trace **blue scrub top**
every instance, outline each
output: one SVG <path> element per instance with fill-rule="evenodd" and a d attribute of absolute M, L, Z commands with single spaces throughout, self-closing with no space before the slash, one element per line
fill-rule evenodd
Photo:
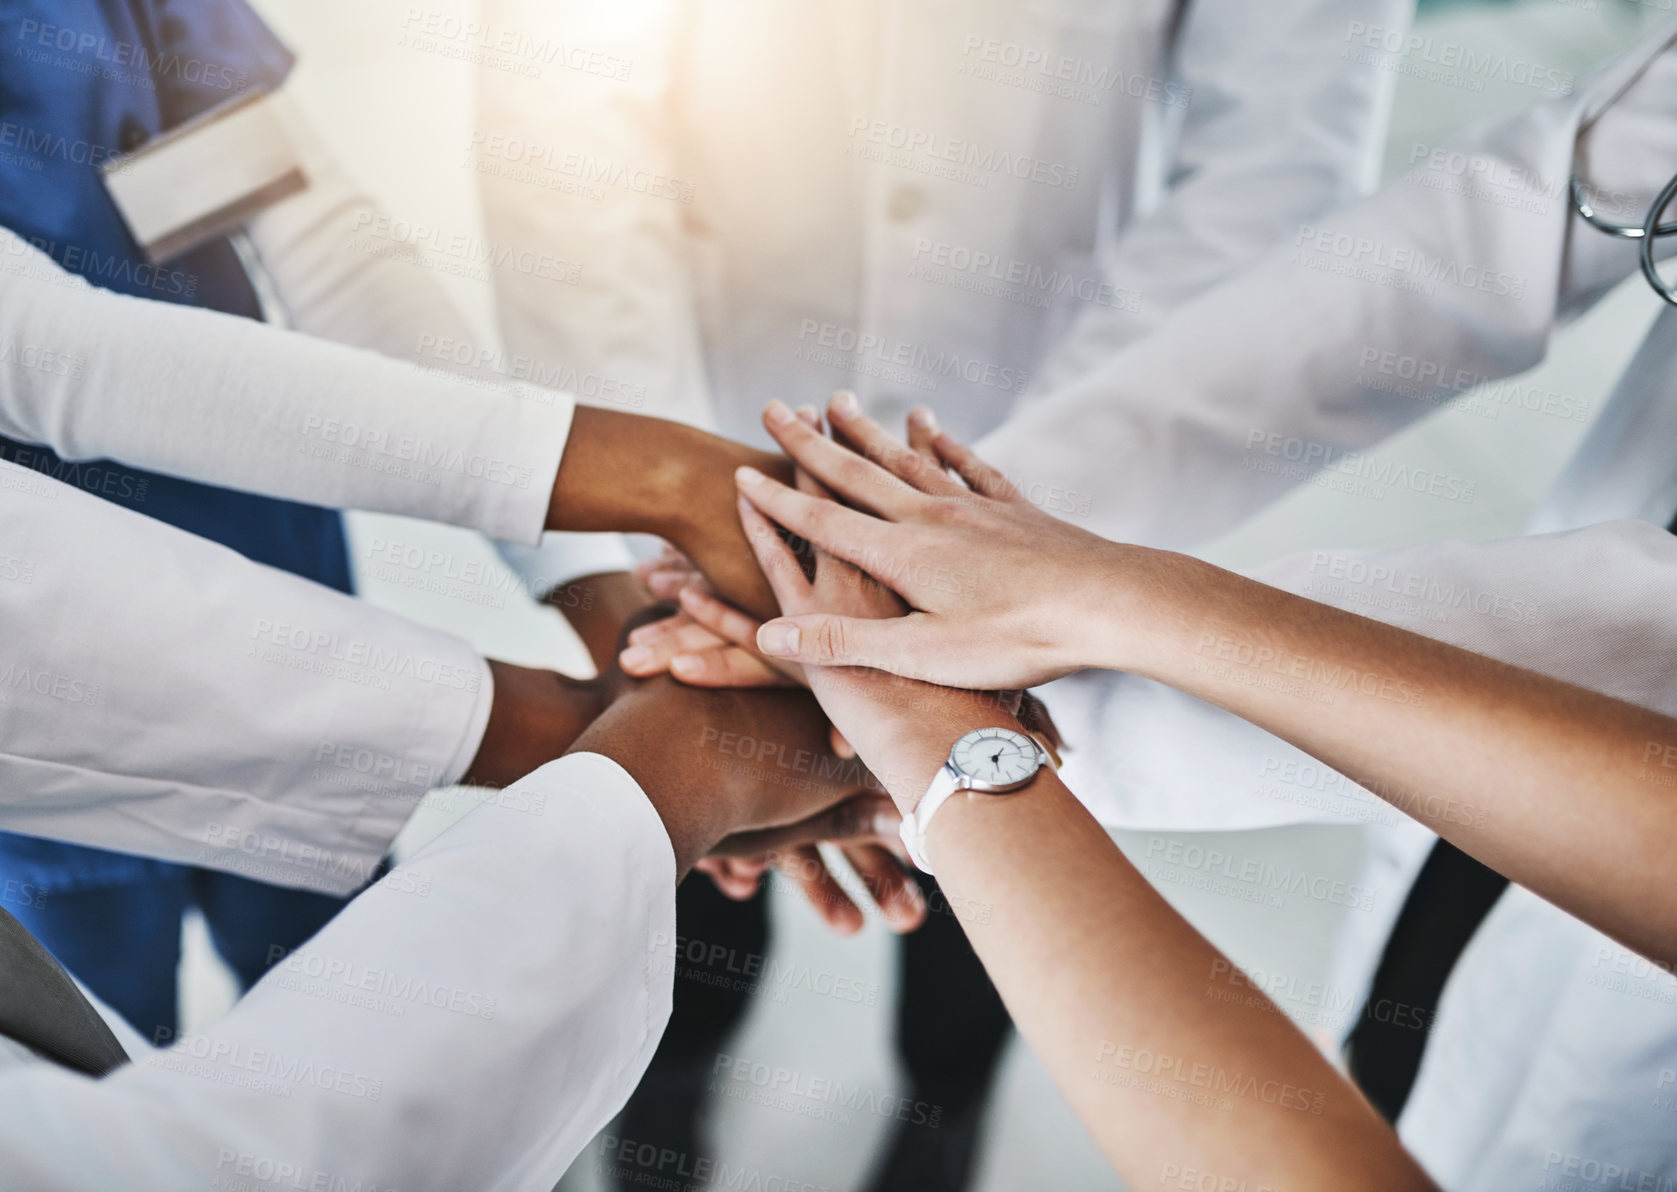
<path fill-rule="evenodd" d="M 231 243 L 222 238 L 156 267 L 146 262 L 104 190 L 97 167 L 184 121 L 252 90 L 278 87 L 294 64 L 291 54 L 242 0 L 0 0 L 0 223 L 94 285 L 121 293 L 260 319 L 260 304 Z M 228 547 L 256 560 L 348 592 L 352 584 L 341 518 L 335 511 L 219 489 L 105 462 L 69 464 L 44 448 L 0 438 L 0 456 Z M 9 877 L 53 888 L 142 877 L 160 862 L 0 833 L 0 868 Z"/>

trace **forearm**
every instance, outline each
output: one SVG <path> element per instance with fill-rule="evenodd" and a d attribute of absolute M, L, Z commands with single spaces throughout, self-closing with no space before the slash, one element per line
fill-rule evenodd
<path fill-rule="evenodd" d="M 1156 1185 L 1169 1165 L 1209 1172 L 1244 1186 L 1296 1189 L 1423 1188 L 1431 1186 L 1378 1117 L 1266 997 L 1244 988 L 1238 1000 L 1218 998 L 1229 963 L 1162 901 L 1058 780 L 1046 773 L 1019 796 L 954 798 L 932 820 L 927 847 L 943 890 L 1019 1027 L 1116 1170 L 1135 1188 Z"/>
<path fill-rule="evenodd" d="M 676 422 L 582 406 L 576 412 L 554 489 L 547 522 L 549 530 L 642 532 L 666 538 L 694 559 L 723 597 L 759 616 L 772 616 L 777 608 L 750 552 L 736 512 L 735 469 L 746 464 L 784 478 L 790 477 L 790 465 L 782 459 Z"/>
<path fill-rule="evenodd" d="M 520 400 L 379 356 L 214 312 L 128 297 L 91 288 L 0 229 L 0 340 L 30 345 L 75 364 L 61 372 L 23 367 L 19 352 L 0 364 L 0 430 L 14 438 L 47 444 L 68 459 L 110 459 L 210 484 L 326 506 L 395 513 L 478 529 L 494 537 L 533 542 L 539 535 L 572 410 L 571 399 Z"/>
<path fill-rule="evenodd" d="M 1666 757 L 1677 757 L 1677 722 L 1657 713 L 1177 556 L 1168 556 L 1146 598 L 1131 609 L 1139 618 L 1107 635 L 1106 664 L 1150 677 L 1232 712 L 1309 752 L 1488 864 L 1639 951 L 1662 958 L 1677 955 L 1677 901 L 1659 878 L 1664 846 L 1677 828 L 1677 803 L 1656 779 Z"/>
<path fill-rule="evenodd" d="M 564 754 L 604 709 L 605 697 L 601 683 L 576 681 L 554 672 L 488 660 L 494 690 L 483 737 L 462 782 L 498 788 L 507 786 Z"/>
<path fill-rule="evenodd" d="M 644 791 L 665 825 L 676 860 L 676 879 L 679 883 L 696 861 L 747 817 L 736 786 L 702 763 L 701 751 L 706 731 L 730 723 L 729 706 L 744 695 L 731 691 L 702 691 L 681 687 L 667 676 L 646 681 L 614 704 L 575 742 L 573 751 L 601 754 L 624 768 Z"/>

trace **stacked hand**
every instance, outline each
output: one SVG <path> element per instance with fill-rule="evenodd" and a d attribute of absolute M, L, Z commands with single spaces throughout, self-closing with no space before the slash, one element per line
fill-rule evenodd
<path fill-rule="evenodd" d="M 825 864 L 816 842 L 836 844 L 897 930 L 911 930 L 924 920 L 924 902 L 903 864 L 897 814 L 880 786 L 905 805 L 918 798 L 943 759 L 940 750 L 969 728 L 1024 720 L 1053 734 L 1039 703 L 1026 699 L 1022 713 L 1019 688 L 1083 664 L 1054 598 L 1077 605 L 1091 550 L 1123 568 L 1111 545 L 1039 512 L 923 413 L 911 418 L 908 444 L 896 442 L 841 395 L 829 407 L 836 441 L 825 438 L 819 414 L 771 405 L 764 424 L 799 467 L 782 482 L 752 464 L 738 468 L 739 517 L 729 530 L 686 535 L 681 545 L 730 540 L 747 544 L 782 615 L 766 625 L 720 598 L 699 566 L 673 547 L 630 577 L 615 577 L 605 617 L 584 615 L 589 603 L 556 601 L 588 643 L 604 679 L 590 684 L 496 663 L 497 707 L 472 777 L 506 782 L 568 748 L 598 714 L 624 742 L 619 706 L 643 679 L 666 674 L 726 699 L 691 698 L 708 708 L 709 743 L 767 740 L 761 731 L 781 724 L 767 709 L 799 705 L 798 686 L 811 687 L 832 723 L 829 747 L 807 752 L 820 777 L 769 774 L 746 758 L 689 757 L 716 790 L 732 832 L 699 867 L 733 898 L 751 897 L 771 867 L 794 880 L 836 930 L 856 930 L 864 917 Z M 615 665 L 607 649 L 625 609 L 645 600 L 641 587 L 679 605 L 664 616 L 636 616 Z M 631 701 L 677 722 L 693 711 L 680 708 L 679 688 L 661 682 L 658 698 Z M 668 734 L 647 733 L 638 742 L 649 754 L 670 754 Z M 735 562 L 725 572 L 730 597 L 752 589 Z M 777 781 L 784 789 L 767 803 L 736 800 Z M 853 762 L 858 749 L 879 779 Z"/>
<path fill-rule="evenodd" d="M 944 432 L 929 435 L 929 449 L 903 446 L 858 411 L 853 398 L 841 393 L 830 405 L 828 417 L 853 450 L 825 438 L 781 407 L 770 406 L 764 423 L 792 460 L 847 504 L 742 468 L 740 490 L 756 510 L 789 531 L 876 577 L 915 610 L 905 617 L 860 617 L 824 606 L 801 613 L 786 609 L 758 632 L 757 645 L 767 659 L 804 665 L 863 665 L 944 685 L 997 690 L 1033 686 L 1088 666 L 1100 648 L 1079 633 L 1093 609 L 1107 608 L 1152 578 L 1147 572 L 1169 556 L 1107 541 L 1035 508 L 1000 474 Z"/>

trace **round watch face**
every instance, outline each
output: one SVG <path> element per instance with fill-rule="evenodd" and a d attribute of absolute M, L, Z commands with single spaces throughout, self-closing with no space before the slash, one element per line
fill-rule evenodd
<path fill-rule="evenodd" d="M 957 742 L 951 754 L 951 763 L 966 777 L 987 785 L 1005 787 L 1023 783 L 1032 777 L 1040 767 L 1040 756 L 1036 743 L 1024 734 L 1004 728 L 990 728 L 968 733 Z"/>

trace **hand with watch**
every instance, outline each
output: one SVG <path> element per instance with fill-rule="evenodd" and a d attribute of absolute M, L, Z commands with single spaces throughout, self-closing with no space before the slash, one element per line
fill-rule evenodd
<path fill-rule="evenodd" d="M 943 687 L 890 673 L 891 626 L 923 626 L 927 619 L 858 568 L 811 544 L 811 538 L 843 547 L 842 526 L 860 515 L 826 500 L 823 485 L 799 469 L 795 488 L 762 500 L 776 486 L 744 469 L 738 476 L 745 532 L 787 620 L 822 632 L 800 652 L 812 691 L 903 812 L 902 836 L 917 864 L 931 872 L 1024 1037 L 1119 1174 L 1133 1187 L 1145 1183 L 1167 1164 L 1190 1160 L 1201 1170 L 1238 1171 L 1267 1186 L 1433 1188 L 1388 1126 L 1262 993 L 1234 1004 L 1210 997 L 1206 974 L 1229 970 L 1229 962 L 1168 905 L 1047 765 L 1052 757 L 1014 715 L 1016 697 Z M 1122 1063 L 1142 1050 L 1232 1072 L 1263 1072 L 1273 1086 L 1303 1090 L 1313 1112 L 1280 1111 L 1260 1097 L 1230 1097 L 1215 1111 L 1155 1094 Z M 1044 640 L 1026 619 L 980 639 L 949 634 L 930 665 L 912 668 L 1002 684 L 1064 672 L 1055 651 L 1015 664 Z M 912 557 L 917 581 L 930 557 L 945 585 L 955 567 L 964 599 L 1008 601 L 981 581 L 999 567 L 970 533 L 959 552 L 877 555 L 882 565 Z M 809 573 L 758 506 L 803 509 L 797 544 Z M 885 499 L 864 480 L 846 493 L 858 506 Z M 1004 580 L 1031 558 L 1023 548 L 1001 568 Z M 852 549 L 849 557 L 866 566 L 875 556 Z M 916 475 L 928 485 L 942 472 Z"/>
<path fill-rule="evenodd" d="M 967 731 L 958 739 L 921 800 L 904 814 L 900 834 L 912 860 L 924 873 L 935 874 L 926 853 L 926 835 L 933 817 L 951 797 L 964 792 L 968 797 L 1011 795 L 1031 786 L 1044 766 L 1057 766 L 1051 753 L 1041 740 L 1017 728 L 989 727 Z"/>
<path fill-rule="evenodd" d="M 932 874 L 924 840 L 934 815 L 953 795 L 996 796 L 1017 794 L 1029 788 L 1044 766 L 1057 767 L 1050 726 L 1035 701 L 1023 705 L 1028 715 L 1043 715 L 1044 735 L 1032 735 L 1020 721 L 1021 698 L 1018 693 L 975 692 L 935 686 L 860 666 L 811 668 L 806 678 L 826 712 L 894 799 L 903 817 L 900 835 L 916 866 Z M 798 546 L 808 553 L 808 570 L 776 528 L 744 499 L 739 511 L 748 539 L 783 611 L 789 615 L 818 611 L 864 619 L 899 617 L 907 610 L 900 600 L 888 589 L 857 568 L 803 541 Z M 827 490 L 800 468 L 795 478 L 799 491 L 825 497 Z M 943 741 L 955 744 L 943 754 Z"/>

